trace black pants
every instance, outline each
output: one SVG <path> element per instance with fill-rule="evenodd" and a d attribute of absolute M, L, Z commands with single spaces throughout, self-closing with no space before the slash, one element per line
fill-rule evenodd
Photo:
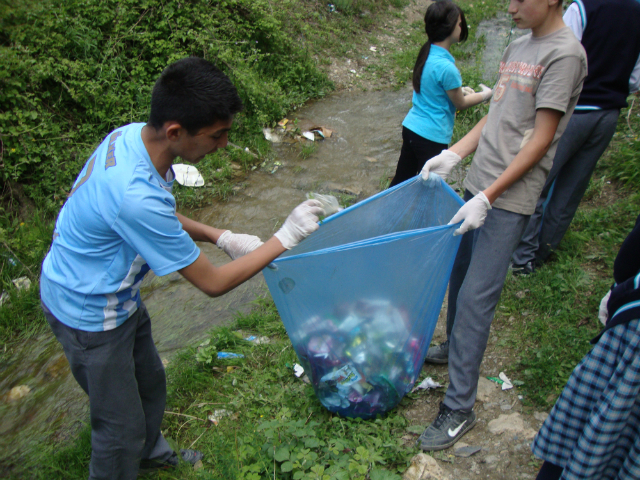
<path fill-rule="evenodd" d="M 563 472 L 563 468 L 556 465 L 550 462 L 545 461 L 542 466 L 535 480 L 558 480 L 561 476 Z"/>
<path fill-rule="evenodd" d="M 422 169 L 426 161 L 441 153 L 443 150 L 447 149 L 448 145 L 434 142 L 426 139 L 403 126 L 402 132 L 403 144 L 395 175 L 390 185 L 392 187 L 409 179 L 417 175 Z"/>

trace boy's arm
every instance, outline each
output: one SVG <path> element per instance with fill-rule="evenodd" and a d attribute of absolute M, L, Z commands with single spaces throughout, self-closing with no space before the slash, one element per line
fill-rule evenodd
<path fill-rule="evenodd" d="M 560 111 L 547 108 L 541 108 L 536 111 L 534 130 L 531 139 L 527 143 L 519 152 L 511 163 L 499 177 L 494 182 L 491 186 L 484 190 L 484 193 L 491 204 L 503 193 L 537 164 L 547 152 L 553 141 L 559 123 L 564 113 Z"/>
<path fill-rule="evenodd" d="M 207 295 L 217 297 L 231 290 L 255 275 L 286 250 L 278 239 L 274 236 L 260 247 L 253 251 L 235 260 L 220 267 L 213 266 L 202 252 L 195 262 L 179 271 L 182 276 Z"/>
<path fill-rule="evenodd" d="M 453 224 L 463 221 L 462 225 L 454 231 L 454 235 L 460 235 L 482 226 L 492 203 L 505 191 L 539 162 L 548 150 L 553 140 L 560 120 L 563 115 L 563 112 L 547 108 L 541 108 L 536 111 L 534 130 L 531 139 L 519 152 L 511 163 L 499 177 L 486 189 L 480 192 L 461 207 L 448 224 Z"/>
<path fill-rule="evenodd" d="M 467 134 L 449 149 L 451 151 L 464 158 L 472 153 L 477 149 L 481 135 L 482 130 L 486 124 L 487 120 L 487 115 L 485 115 Z"/>
<path fill-rule="evenodd" d="M 220 235 L 226 230 L 217 229 L 188 218 L 178 213 L 175 213 L 184 229 L 194 241 L 204 241 L 216 244 Z"/>
<path fill-rule="evenodd" d="M 200 253 L 195 262 L 179 271 L 187 280 L 207 295 L 215 297 L 224 294 L 247 280 L 256 274 L 286 250 L 292 248 L 318 228 L 318 216 L 326 214 L 317 200 L 307 200 L 295 208 L 285 221 L 279 231 L 265 243 L 231 262 L 220 267 L 213 266 L 204 254 Z M 207 236 L 208 229 L 221 231 L 187 219 L 186 226 L 183 222 L 183 228 L 188 232 L 187 228 L 192 229 L 197 238 L 198 232 Z M 201 227 L 205 227 L 204 232 Z"/>
<path fill-rule="evenodd" d="M 463 158 L 476 151 L 480 139 L 482 130 L 487 122 L 486 114 L 463 138 L 447 150 L 443 150 L 440 154 L 432 158 L 426 162 L 421 172 L 422 179 L 427 181 L 430 173 L 434 173 L 440 175 L 445 181 L 452 170 Z"/>

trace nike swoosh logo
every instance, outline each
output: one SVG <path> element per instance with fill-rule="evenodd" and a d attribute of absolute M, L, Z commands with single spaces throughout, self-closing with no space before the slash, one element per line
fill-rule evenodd
<path fill-rule="evenodd" d="M 466 423 L 467 422 L 466 420 L 463 422 L 455 429 L 454 430 L 448 429 L 448 435 L 453 438 L 454 437 L 455 437 Z"/>

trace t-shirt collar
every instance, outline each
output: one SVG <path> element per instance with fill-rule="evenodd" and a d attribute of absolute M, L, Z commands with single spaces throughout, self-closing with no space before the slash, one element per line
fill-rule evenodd
<path fill-rule="evenodd" d="M 452 62 L 455 63 L 455 59 L 451 54 L 451 53 L 444 48 L 437 45 L 431 45 L 430 55 L 434 54 L 438 56 L 446 58 Z"/>

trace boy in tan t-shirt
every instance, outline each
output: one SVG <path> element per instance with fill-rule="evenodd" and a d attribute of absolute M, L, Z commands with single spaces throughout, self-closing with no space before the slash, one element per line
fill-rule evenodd
<path fill-rule="evenodd" d="M 512 255 L 532 214 L 552 163 L 556 145 L 567 124 L 578 99 L 587 70 L 585 51 L 563 21 L 561 0 L 511 0 L 508 10 L 519 29 L 531 28 L 532 33 L 515 41 L 506 48 L 500 66 L 500 78 L 496 85 L 488 114 L 463 138 L 449 149 L 428 161 L 422 171 L 423 179 L 428 179 L 430 172 L 446 177 L 457 163 L 471 153 L 476 152 L 471 168 L 464 182 L 466 203 L 449 223 L 463 222 L 453 235 L 464 234 L 454 265 L 449 285 L 447 328 L 448 340 L 443 344 L 429 349 L 427 361 L 449 364 L 450 385 L 435 421 L 425 429 L 419 440 L 422 450 L 440 450 L 450 447 L 475 425 L 476 416 L 473 411 L 480 368 L 496 306 L 502 290 Z"/>

